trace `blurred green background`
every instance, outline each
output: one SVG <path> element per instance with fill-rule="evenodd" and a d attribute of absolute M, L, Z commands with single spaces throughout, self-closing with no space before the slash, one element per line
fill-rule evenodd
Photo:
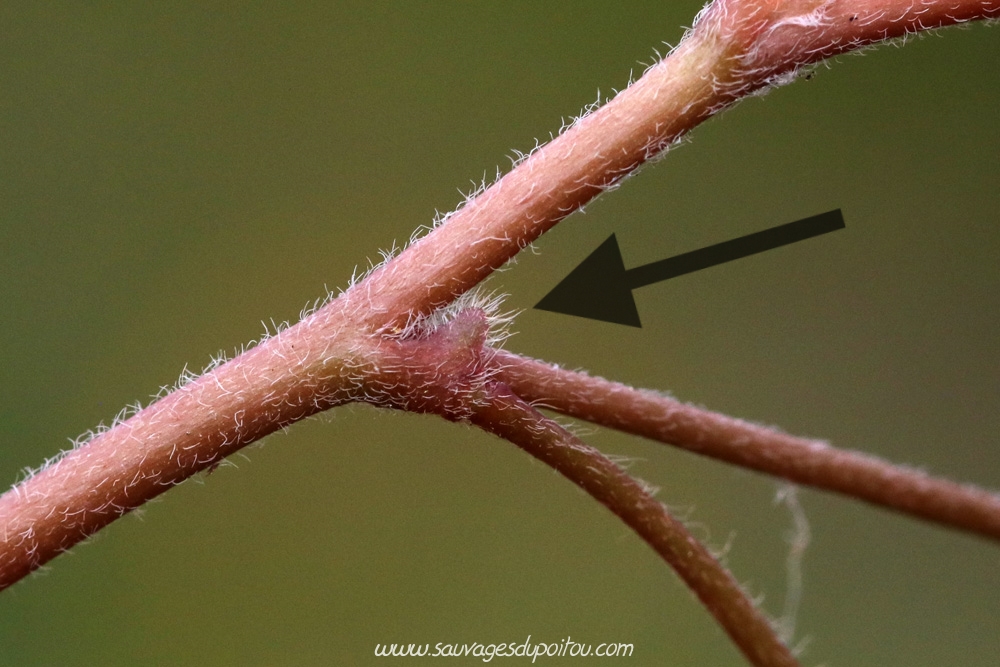
<path fill-rule="evenodd" d="M 463 191 L 597 97 L 622 87 L 664 41 L 676 42 L 701 2 L 291 3 L 238 7 L 232 3 L 2 3 L 0 51 L 0 475 L 5 485 L 129 403 L 261 333 L 261 320 L 294 320 L 303 304 L 346 282 L 353 269 L 458 202 Z M 679 398 L 994 488 L 1000 487 L 1000 378 L 997 192 L 1000 35 L 979 25 L 841 61 L 828 71 L 744 104 L 698 129 L 688 144 L 545 236 L 517 265 L 490 280 L 521 314 L 508 348 L 640 385 L 670 390 Z M 213 474 L 176 489 L 0 596 L 0 665 L 374 664 L 378 642 L 621 641 L 636 644 L 630 665 L 741 665 L 743 661 L 675 577 L 628 529 L 558 476 L 502 441 L 437 419 L 352 407 L 295 426 Z M 800 494 L 815 537 L 806 557 L 798 637 L 808 638 L 807 665 L 995 665 L 1000 658 L 1000 547 L 824 493 Z M 638 459 L 633 468 L 715 548 L 730 544 L 726 562 L 772 614 L 781 613 L 790 518 L 770 479 L 602 429 L 587 442 Z M 530 307 L 613 231 L 629 267 L 839 207 L 847 230 L 640 290 L 641 330 L 534 311 Z"/>

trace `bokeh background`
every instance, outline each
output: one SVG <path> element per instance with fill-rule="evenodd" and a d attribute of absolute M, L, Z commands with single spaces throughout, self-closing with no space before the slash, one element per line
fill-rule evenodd
<path fill-rule="evenodd" d="M 354 268 L 457 203 L 463 191 L 596 98 L 626 84 L 666 41 L 676 42 L 701 3 L 683 2 L 411 3 L 3 3 L 0 7 L 0 476 L 5 486 L 129 403 L 261 333 L 261 320 L 294 320 L 304 304 L 345 283 Z M 489 280 L 521 314 L 508 348 L 640 385 L 668 390 L 685 400 L 994 488 L 1000 487 L 1000 288 L 997 174 L 1000 34 L 979 25 L 841 61 L 812 78 L 744 103 L 695 131 L 692 141 L 548 234 L 513 267 Z M 646 546 L 596 503 L 507 443 L 441 420 L 353 406 L 295 426 L 206 477 L 188 482 L 0 596 L 0 665 L 373 664 L 379 642 L 621 641 L 634 643 L 637 665 L 743 665 L 709 617 Z M 833 665 L 995 665 L 1000 658 L 1000 547 L 821 492 L 802 492 L 812 530 L 797 637 L 809 639 L 805 663 Z M 781 613 L 790 518 L 768 478 L 604 430 L 586 438 L 605 451 L 637 458 L 633 468 L 716 549 L 728 545 L 727 563 L 773 614 Z M 637 291 L 642 330 L 533 311 L 530 307 L 613 231 L 630 267 L 834 208 L 845 211 L 844 231 Z"/>

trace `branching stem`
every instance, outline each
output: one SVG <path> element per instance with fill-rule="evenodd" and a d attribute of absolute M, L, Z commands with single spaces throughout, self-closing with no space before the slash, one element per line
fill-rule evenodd
<path fill-rule="evenodd" d="M 863 453 L 835 448 L 819 441 L 795 437 L 770 428 L 688 405 L 653 391 L 639 389 L 499 350 L 494 359 L 500 370 L 498 375 L 518 396 L 567 415 L 654 440 L 802 484 L 840 493 L 945 525 L 1000 540 L 1000 497 L 977 487 L 959 484 L 891 463 Z"/>
<path fill-rule="evenodd" d="M 921 30 L 1000 15 L 1000 0 L 714 0 L 675 50 L 609 103 L 579 121 L 413 245 L 305 320 L 161 399 L 38 472 L 0 497 L 0 588 L 4 588 L 125 513 L 270 432 L 329 407 L 352 400 L 441 414 L 450 419 L 468 419 L 469 397 L 491 381 L 477 343 L 477 324 L 470 319 L 416 341 L 401 338 L 408 325 L 452 302 L 564 218 L 615 185 L 703 121 L 747 95 L 771 85 L 798 68 L 874 42 Z M 614 510 L 673 564 L 756 664 L 795 664 L 785 648 L 762 629 L 767 623 L 737 595 L 738 587 L 696 543 L 622 472 L 570 438 L 513 396 L 497 394 L 474 419 L 555 466 Z M 655 426 L 652 416 L 658 407 L 633 394 L 635 429 L 664 430 L 665 436 L 697 444 L 704 433 L 736 442 L 726 460 L 871 500 L 997 537 L 995 499 L 973 490 L 907 474 L 864 456 L 838 453 L 784 436 L 756 434 L 761 447 L 739 447 L 740 440 L 756 433 L 737 420 L 706 420 L 691 414 L 673 426 Z M 865 479 L 856 489 L 854 476 Z"/>
<path fill-rule="evenodd" d="M 760 666 L 790 666 L 799 664 L 777 635 L 770 622 L 748 597 L 731 575 L 688 530 L 637 482 L 618 466 L 594 448 L 588 446 L 550 419 L 545 417 L 501 384 L 495 383 L 489 387 L 490 397 L 478 407 L 472 418 L 473 423 L 511 442 L 558 471 L 608 508 L 634 530 L 672 567 L 712 614 L 751 663 Z"/>

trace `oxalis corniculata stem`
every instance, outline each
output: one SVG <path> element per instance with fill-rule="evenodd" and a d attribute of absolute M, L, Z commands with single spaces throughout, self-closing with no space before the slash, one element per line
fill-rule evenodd
<path fill-rule="evenodd" d="M 964 485 L 899 466 L 860 452 L 839 449 L 819 441 L 795 437 L 770 428 L 692 406 L 652 391 L 637 389 L 500 350 L 492 357 L 498 368 L 497 376 L 522 398 L 567 415 L 665 443 L 798 483 L 836 492 L 944 525 L 1000 540 L 1000 496 L 970 485 Z"/>
<path fill-rule="evenodd" d="M 406 337 L 382 342 L 379 369 L 372 375 L 377 404 L 404 410 L 438 414 L 448 419 L 467 421 L 511 442 L 564 475 L 629 525 L 687 584 L 753 665 L 772 667 L 798 665 L 771 623 L 717 559 L 639 483 L 612 461 L 537 411 L 500 381 L 504 364 L 501 352 L 486 345 L 489 318 L 478 307 L 455 311 L 452 318 L 432 329 L 416 332 Z M 424 390 L 412 391 L 413 386 L 428 387 Z"/>
<path fill-rule="evenodd" d="M 400 406 L 423 410 L 422 398 L 439 389 L 442 376 L 405 363 L 394 371 L 384 363 L 400 345 L 395 335 L 416 319 L 452 302 L 569 214 L 612 187 L 708 117 L 802 66 L 872 43 L 910 33 L 1000 15 L 1000 0 L 901 1 L 897 0 L 719 0 L 708 7 L 678 48 L 605 106 L 586 116 L 416 243 L 305 320 L 178 389 L 42 469 L 0 497 L 0 588 L 5 587 L 127 512 L 268 433 L 324 409 L 353 399 L 392 404 L 396 395 L 408 398 Z M 461 410 L 444 416 L 462 420 L 469 416 Z M 449 346 L 438 340 L 438 353 Z"/>
<path fill-rule="evenodd" d="M 362 288 L 345 294 L 333 310 L 374 329 L 400 327 L 415 315 L 427 314 L 475 286 L 550 228 L 662 152 L 701 122 L 746 96 L 781 80 L 793 71 L 829 57 L 914 32 L 1000 15 L 1000 0 L 860 0 L 717 0 L 706 7 L 693 27 L 674 51 L 611 101 L 580 120 L 451 216 L 445 223 L 369 276 Z"/>
<path fill-rule="evenodd" d="M 546 418 L 501 383 L 493 383 L 485 390 L 488 397 L 476 410 L 472 417 L 472 423 L 511 442 L 558 471 L 604 505 L 642 537 L 675 571 L 716 619 L 752 665 L 789 666 L 799 664 L 762 612 L 755 606 L 732 576 L 698 540 L 634 479 L 596 449 L 588 446 L 550 419 Z"/>

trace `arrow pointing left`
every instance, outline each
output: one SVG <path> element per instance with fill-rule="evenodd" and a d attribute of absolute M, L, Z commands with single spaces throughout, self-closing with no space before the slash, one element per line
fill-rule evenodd
<path fill-rule="evenodd" d="M 536 309 L 572 315 L 641 328 L 641 323 L 632 293 L 634 289 L 830 232 L 845 228 L 842 212 L 838 209 L 768 229 L 663 260 L 626 270 L 614 233 L 566 277 L 536 305 Z"/>

